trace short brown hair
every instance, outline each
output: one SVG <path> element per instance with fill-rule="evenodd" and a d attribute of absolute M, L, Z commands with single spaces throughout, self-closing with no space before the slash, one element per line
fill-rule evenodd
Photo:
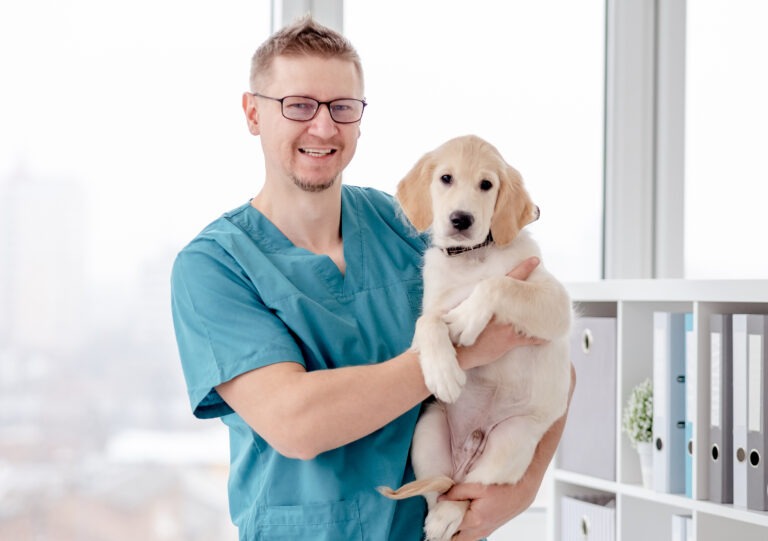
<path fill-rule="evenodd" d="M 350 42 L 341 34 L 316 22 L 311 16 L 308 15 L 285 27 L 272 35 L 257 49 L 252 58 L 250 76 L 250 85 L 252 93 L 258 91 L 257 85 L 262 82 L 264 78 L 268 76 L 274 59 L 279 56 L 317 56 L 323 58 L 335 58 L 351 61 L 354 65 L 362 83 L 363 79 L 363 72 L 360 57 Z"/>

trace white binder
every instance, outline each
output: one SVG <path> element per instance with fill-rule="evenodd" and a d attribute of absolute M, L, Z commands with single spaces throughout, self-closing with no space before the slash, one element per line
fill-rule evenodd
<path fill-rule="evenodd" d="M 653 377 L 654 398 L 653 403 L 653 486 L 656 491 L 681 494 L 685 492 L 685 380 L 686 348 L 685 313 L 654 312 L 653 357 L 654 370 Z"/>
<path fill-rule="evenodd" d="M 616 479 L 616 361 L 616 319 L 612 317 L 581 317 L 574 321 L 571 335 L 570 352 L 579 383 L 574 391 L 569 409 L 568 418 L 557 452 L 558 468 L 612 481 Z"/>
<path fill-rule="evenodd" d="M 747 409 L 748 404 L 747 385 L 747 314 L 734 314 L 732 319 L 733 341 L 733 502 L 734 506 L 746 508 L 747 504 Z"/>
<path fill-rule="evenodd" d="M 560 540 L 565 541 L 613 541 L 616 537 L 616 516 L 615 501 L 613 496 L 604 495 L 598 496 L 562 496 L 561 501 L 561 525 Z"/>
<path fill-rule="evenodd" d="M 694 539 L 693 532 L 693 526 L 692 515 L 676 515 L 672 515 L 672 541 L 691 541 Z"/>
<path fill-rule="evenodd" d="M 759 511 L 768 511 L 768 468 L 766 468 L 766 451 L 768 451 L 768 433 L 766 421 L 766 393 L 768 389 L 768 354 L 766 350 L 766 339 L 768 335 L 768 315 L 748 315 L 747 320 L 747 392 L 748 398 L 747 411 L 747 509 Z"/>

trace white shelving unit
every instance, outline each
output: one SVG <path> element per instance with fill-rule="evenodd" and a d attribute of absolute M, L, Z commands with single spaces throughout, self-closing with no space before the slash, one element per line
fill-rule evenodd
<path fill-rule="evenodd" d="M 671 522 L 674 514 L 692 514 L 696 541 L 768 541 L 768 512 L 757 512 L 708 501 L 709 386 L 710 382 L 709 363 L 710 347 L 708 329 L 709 315 L 715 313 L 768 313 L 768 280 L 719 281 L 663 280 L 610 280 L 601 282 L 567 284 L 579 316 L 616 318 L 617 347 L 616 388 L 616 442 L 596 442 L 596 445 L 614 445 L 616 452 L 615 481 L 608 481 L 560 469 L 556 461 L 549 539 L 560 540 L 562 514 L 560 504 L 561 496 L 610 495 L 615 498 L 616 541 L 672 541 Z M 647 377 L 652 379 L 653 363 L 653 311 L 692 311 L 694 318 L 694 331 L 697 349 L 696 373 L 696 410 L 693 417 L 694 431 L 693 497 L 660 493 L 642 487 L 639 460 L 636 452 L 621 429 L 621 413 L 633 387 Z M 578 380 L 577 387 L 588 388 L 601 382 Z"/>

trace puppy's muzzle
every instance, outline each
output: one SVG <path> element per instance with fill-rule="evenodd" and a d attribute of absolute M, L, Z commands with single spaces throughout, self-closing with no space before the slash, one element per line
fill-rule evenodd
<path fill-rule="evenodd" d="M 469 213 L 461 211 L 455 211 L 448 217 L 453 226 L 457 231 L 464 231 L 470 228 L 474 222 L 474 217 Z"/>

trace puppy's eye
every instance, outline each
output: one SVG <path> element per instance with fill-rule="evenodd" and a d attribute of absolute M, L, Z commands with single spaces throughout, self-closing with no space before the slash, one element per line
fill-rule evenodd
<path fill-rule="evenodd" d="M 452 176 L 448 174 L 445 174 L 441 176 L 441 179 L 440 179 L 443 184 L 450 185 L 452 182 Z"/>
<path fill-rule="evenodd" d="M 493 186 L 492 182 L 486 179 L 485 179 L 481 181 L 479 186 L 482 191 L 486 191 L 490 190 Z"/>

